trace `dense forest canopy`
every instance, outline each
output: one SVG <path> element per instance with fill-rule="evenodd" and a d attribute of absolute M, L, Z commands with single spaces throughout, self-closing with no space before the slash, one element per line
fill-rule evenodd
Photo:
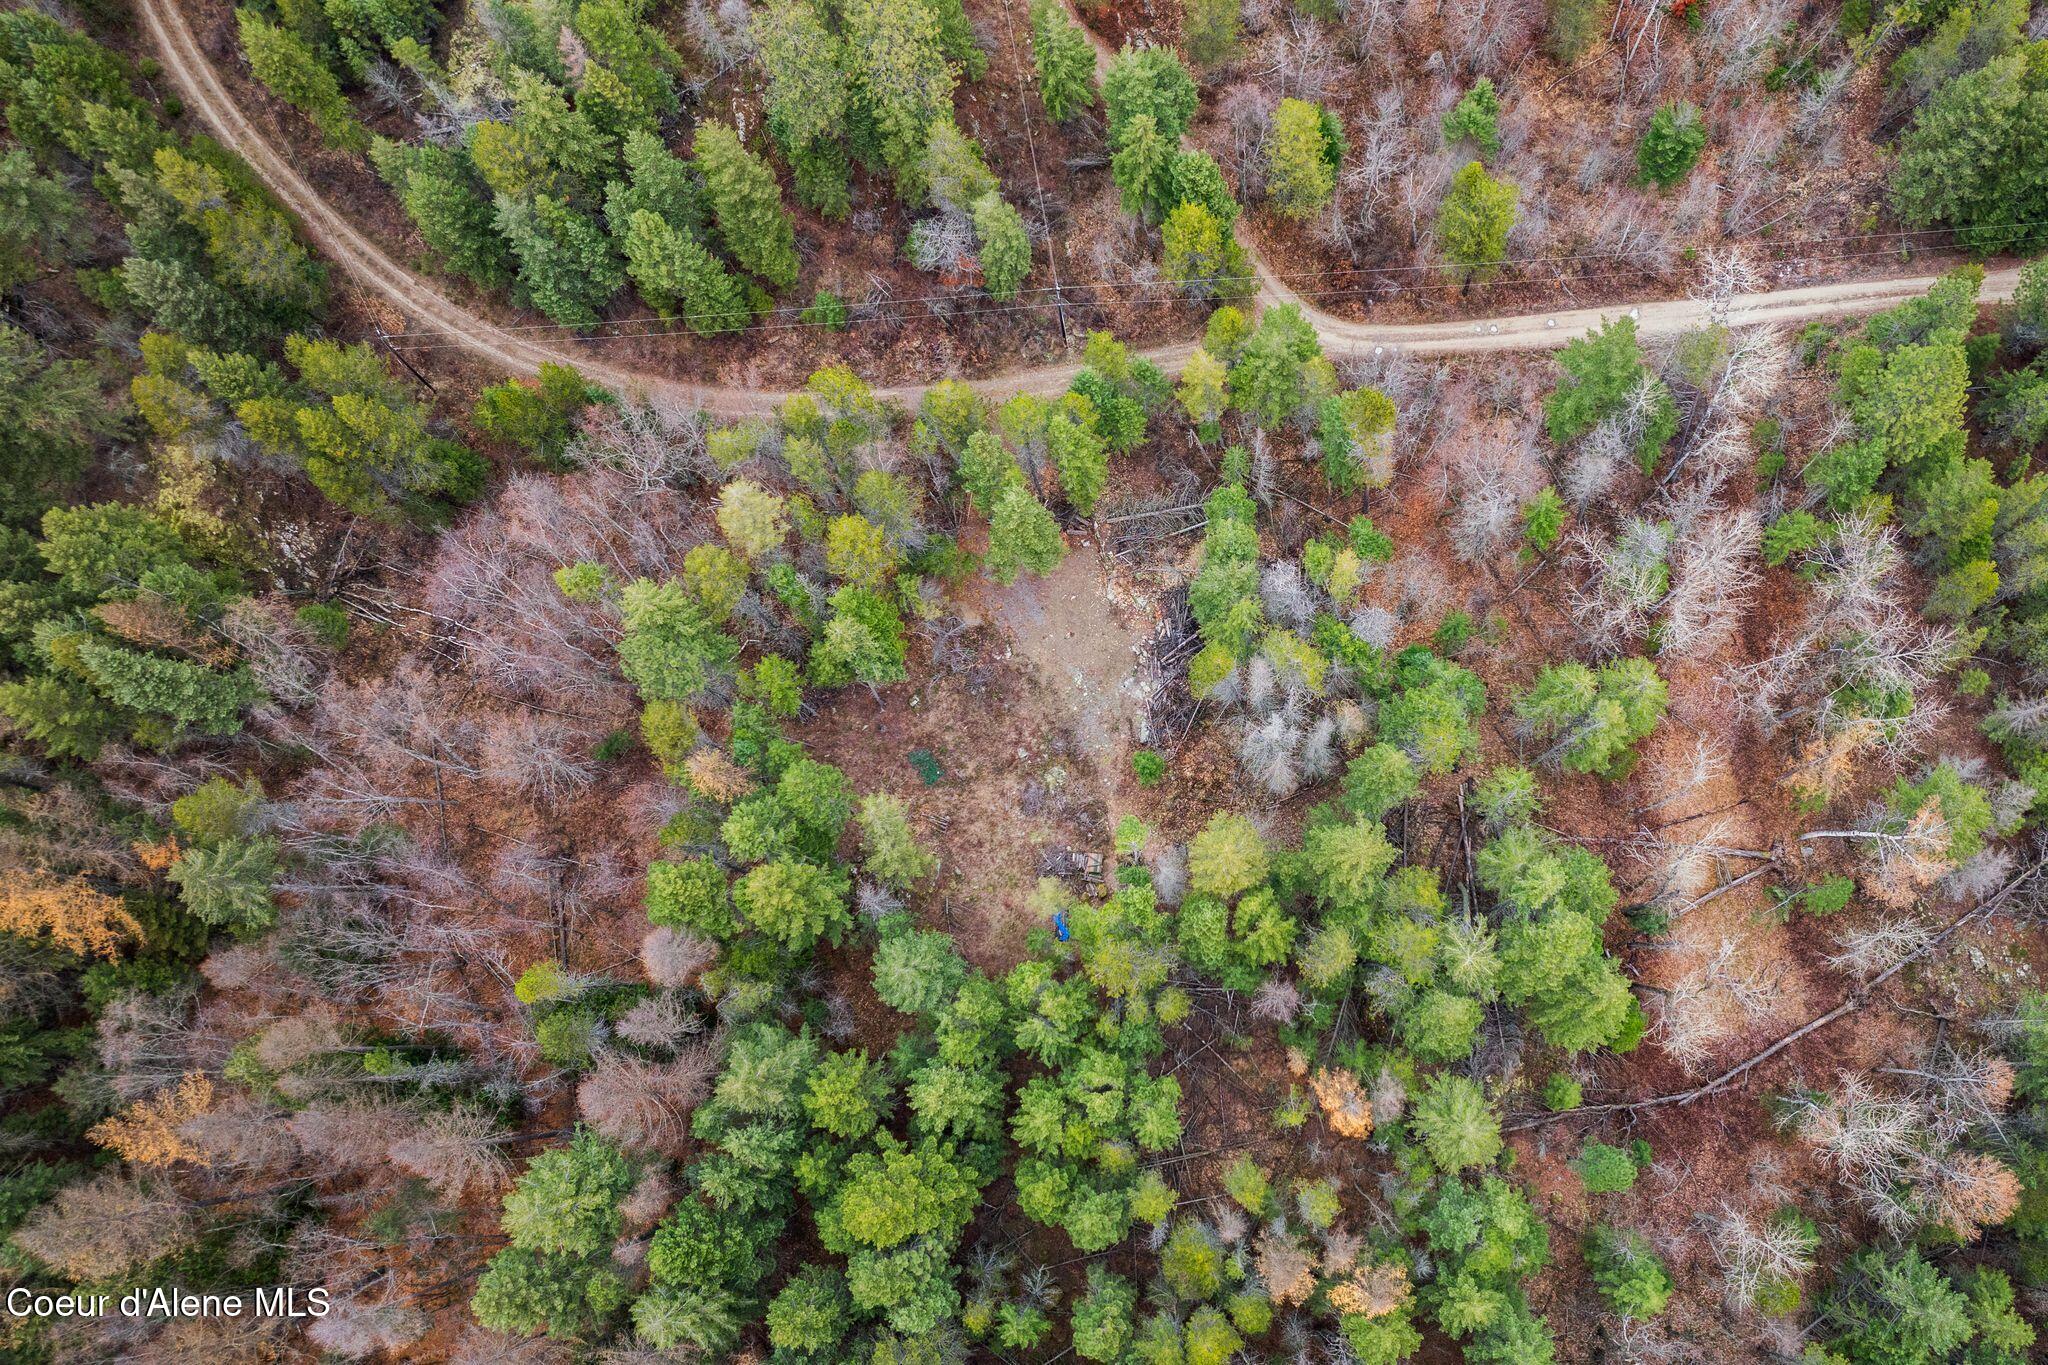
<path fill-rule="evenodd" d="M 12 9 L 0 28 L 0 1254 L 10 1289 L 324 1290 L 322 1315 L 0 1317 L 7 1360 L 1224 1365 L 1241 1362 L 1796 1360 L 1809 1365 L 2013 1365 L 2037 1357 L 2048 1290 L 2048 996 L 2040 985 L 2048 786 L 2048 300 L 2038 22 L 2025 5 L 1194 0 L 1140 7 L 995 1 L 267 0 L 213 12 L 142 2 L 208 33 L 224 91 L 208 95 L 114 7 Z M 1368 308 L 1409 320 L 1597 303 L 1625 285 L 1689 301 L 1682 310 L 1616 306 L 1534 348 L 1455 357 L 1359 341 Z M 362 252 L 503 335 L 669 342 L 517 374 L 384 311 Z M 185 95 L 230 99 L 307 178 L 295 189 L 204 133 Z M 750 399 L 742 416 L 679 401 L 677 375 Z M 322 234 L 302 191 L 362 224 L 361 248 Z M 1818 279 L 1866 297 L 1759 292 Z"/>

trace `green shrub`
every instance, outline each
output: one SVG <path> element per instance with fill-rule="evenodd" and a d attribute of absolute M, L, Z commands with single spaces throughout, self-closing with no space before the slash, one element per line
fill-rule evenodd
<path fill-rule="evenodd" d="M 1589 1193 L 1614 1193 L 1628 1190 L 1634 1186 L 1639 1174 L 1636 1162 L 1628 1150 L 1588 1139 L 1571 1165 Z"/>
<path fill-rule="evenodd" d="M 1443 617 L 1432 637 L 1432 646 L 1438 653 L 1452 657 L 1462 651 L 1474 634 L 1474 625 L 1469 615 L 1461 610 L 1453 610 Z"/>
<path fill-rule="evenodd" d="M 1660 107 L 1652 117 L 1637 150 L 1637 163 L 1641 179 L 1668 190 L 1689 175 L 1705 146 L 1707 133 L 1699 109 L 1688 103 L 1672 103 Z"/>
<path fill-rule="evenodd" d="M 848 312 L 845 304 L 835 291 L 821 287 L 816 292 L 812 301 L 801 315 L 801 320 L 806 324 L 835 332 L 844 330 L 848 324 Z"/>
<path fill-rule="evenodd" d="M 1583 1251 L 1596 1288 L 1616 1312 L 1628 1318 L 1651 1318 L 1663 1310 L 1675 1286 L 1664 1264 L 1641 1233 L 1601 1225 L 1588 1234 Z"/>
<path fill-rule="evenodd" d="M 1854 897 L 1856 884 L 1853 878 L 1845 875 L 1834 875 L 1808 886 L 1800 895 L 1800 908 L 1809 914 L 1824 916 L 1834 914 L 1846 908 Z"/>
<path fill-rule="evenodd" d="M 350 619 L 345 609 L 333 603 L 308 603 L 298 608 L 294 614 L 296 621 L 329 648 L 338 651 L 346 646 L 350 632 Z"/>
<path fill-rule="evenodd" d="M 1498 123 L 1500 108 L 1496 91 L 1490 78 L 1481 77 L 1453 109 L 1444 116 L 1441 127 L 1445 142 L 1450 145 L 1462 141 L 1470 142 L 1485 160 L 1492 160 L 1500 150 Z"/>

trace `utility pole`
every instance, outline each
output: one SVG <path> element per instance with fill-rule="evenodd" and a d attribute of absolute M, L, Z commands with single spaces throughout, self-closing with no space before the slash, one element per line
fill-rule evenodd
<path fill-rule="evenodd" d="M 1024 127 L 1035 190 L 1034 199 L 1041 225 L 1041 233 L 1045 241 L 1048 264 L 1051 270 L 1056 316 L 1063 350 L 1071 345 L 1057 258 L 1057 245 L 1051 231 L 1043 183 L 1036 151 L 1032 112 L 1024 88 L 1017 89 L 1020 119 Z M 1015 23 L 1014 4 L 1006 0 L 1004 14 L 1013 60 L 1019 61 L 1023 69 L 1032 70 L 1035 85 L 1035 68 L 1024 61 Z"/>
<path fill-rule="evenodd" d="M 391 337 L 379 322 L 375 326 L 377 338 L 384 347 L 415 380 L 422 387 L 430 394 L 437 393 L 436 389 L 406 357 L 404 352 L 394 345 Z"/>

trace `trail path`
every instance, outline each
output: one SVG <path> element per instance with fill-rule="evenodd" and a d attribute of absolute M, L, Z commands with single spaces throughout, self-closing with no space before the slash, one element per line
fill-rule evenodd
<path fill-rule="evenodd" d="M 544 362 L 573 365 L 599 384 L 733 415 L 770 410 L 788 391 L 698 384 L 618 367 L 602 358 L 603 338 L 541 337 L 501 326 L 455 303 L 424 278 L 396 262 L 324 199 L 252 125 L 210 63 L 177 0 L 139 0 L 138 11 L 174 86 L 220 141 L 241 155 L 301 225 L 310 242 L 335 260 L 360 288 L 409 319 L 409 330 L 431 332 L 512 374 L 534 374 Z M 1412 324 L 1379 324 L 1335 318 L 1300 297 L 1253 251 L 1262 301 L 1299 305 L 1332 357 L 1365 354 L 1387 347 L 1437 354 L 1556 349 L 1624 312 L 1636 316 L 1643 335 L 1671 334 L 1707 322 L 1714 306 L 1704 299 L 1681 298 L 1486 319 Z M 1734 325 L 1781 324 L 1878 311 L 1922 294 L 1939 277 L 1920 275 L 1808 286 L 1737 296 L 1720 307 Z M 1075 362 L 1019 367 L 971 381 L 975 388 L 994 394 L 1063 392 L 1081 367 Z M 2016 266 L 1988 272 L 1981 295 L 1987 302 L 2009 298 L 2018 279 Z M 1195 349 L 1188 342 L 1146 348 L 1140 353 L 1171 372 Z M 926 385 L 879 387 L 878 396 L 914 404 Z M 1109 55 L 1096 38 L 1099 63 Z"/>

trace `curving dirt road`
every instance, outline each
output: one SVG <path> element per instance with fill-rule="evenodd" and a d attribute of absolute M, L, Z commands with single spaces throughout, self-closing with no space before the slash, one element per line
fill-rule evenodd
<path fill-rule="evenodd" d="M 335 260 L 362 289 L 393 307 L 417 329 L 436 333 L 509 373 L 532 374 L 544 363 L 568 363 L 608 388 L 695 405 L 728 416 L 768 410 L 787 396 L 787 391 L 699 385 L 621 368 L 602 359 L 602 340 L 545 341 L 509 330 L 458 305 L 420 276 L 394 261 L 328 203 L 249 122 L 207 58 L 176 0 L 138 0 L 137 8 L 172 83 L 220 141 L 243 157 L 276 197 L 297 217 L 309 241 Z M 1624 312 L 1635 315 L 1643 335 L 1669 334 L 1699 325 L 1710 317 L 1708 302 L 1686 298 L 1489 319 L 1386 325 L 1340 319 L 1319 310 L 1292 290 L 1254 253 L 1262 301 L 1299 305 L 1331 356 L 1364 355 L 1390 346 L 1428 354 L 1554 349 Z M 1738 325 L 1789 323 L 1878 311 L 1923 293 L 1939 277 L 1922 275 L 1818 285 L 1739 296 L 1724 306 L 1729 321 Z M 994 394 L 1063 392 L 1081 367 L 1073 362 L 1019 368 L 971 381 L 975 388 Z M 1988 272 L 1980 297 L 1992 302 L 2010 297 L 2017 280 L 2016 266 Z M 1194 342 L 1151 347 L 1141 353 L 1170 371 L 1186 359 Z M 926 385 L 880 387 L 877 395 L 914 404 Z M 1108 55 L 1097 39 L 1098 60 Z"/>

